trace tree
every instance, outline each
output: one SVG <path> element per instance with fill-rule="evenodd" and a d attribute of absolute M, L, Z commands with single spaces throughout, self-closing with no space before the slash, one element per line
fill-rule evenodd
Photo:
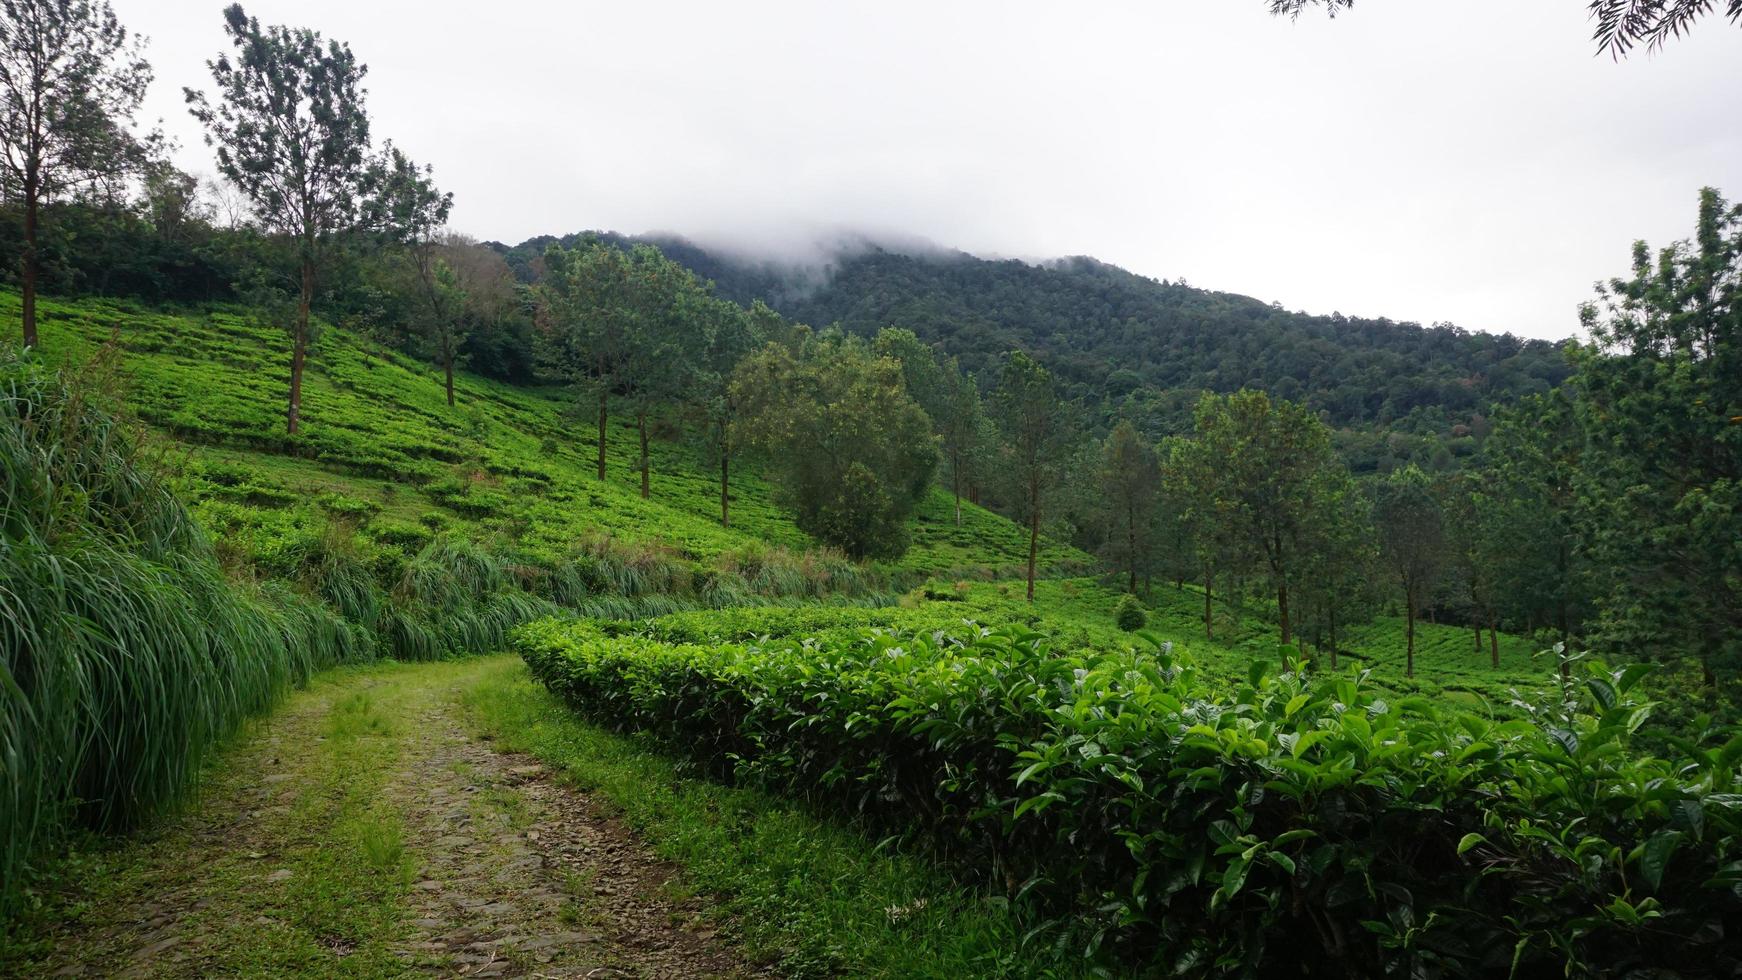
<path fill-rule="evenodd" d="M 1136 593 L 1138 571 L 1148 567 L 1155 512 L 1160 494 L 1161 472 L 1155 451 L 1129 421 L 1122 420 L 1102 443 L 1100 473 L 1109 527 L 1106 549 L 1110 558 L 1126 567 L 1129 592 Z"/>
<path fill-rule="evenodd" d="M 1694 21 L 1712 12 L 1714 0 L 1588 0 L 1589 18 L 1597 23 L 1593 38 L 1598 44 L 1599 50 L 1618 58 L 1627 53 L 1635 44 L 1644 43 L 1654 51 L 1673 37 L 1679 37 L 1690 30 Z M 1340 10 L 1353 8 L 1355 0 L 1268 0 L 1272 14 L 1296 16 L 1308 6 L 1323 6 L 1333 18 Z M 1742 22 L 1742 0 L 1726 0 L 1725 14 L 1732 23 Z"/>
<path fill-rule="evenodd" d="M 746 356 L 779 331 L 780 316 L 758 299 L 748 311 L 732 303 L 710 298 L 700 309 L 695 327 L 700 339 L 689 396 L 690 406 L 707 463 L 718 467 L 720 495 L 720 520 L 723 527 L 730 527 L 730 485 L 731 463 L 738 444 L 739 405 L 732 389 L 733 373 Z"/>
<path fill-rule="evenodd" d="M 534 292 L 539 328 L 539 359 L 547 376 L 566 383 L 581 396 L 596 398 L 597 446 L 597 479 L 605 480 L 609 398 L 621 380 L 623 351 L 637 314 L 633 301 L 632 269 L 628 254 L 594 240 L 575 250 L 566 250 L 553 243 L 544 254 L 545 272 Z"/>
<path fill-rule="evenodd" d="M 143 40 L 128 33 L 105 0 L 0 0 L 0 152 L 3 156 L 7 195 L 21 201 L 24 213 L 24 243 L 20 263 L 23 345 L 38 344 L 36 301 L 40 271 L 39 238 L 42 206 L 64 194 L 115 183 L 138 170 L 146 156 L 146 144 L 131 134 L 133 121 L 153 74 L 143 56 Z"/>
<path fill-rule="evenodd" d="M 1643 655 L 1664 648 L 1694 652 L 1708 686 L 1742 662 L 1742 484 L 1742 211 L 1708 187 L 1701 192 L 1693 241 L 1676 243 L 1653 255 L 1642 241 L 1634 245 L 1632 276 L 1611 281 L 1582 312 L 1593 343 L 1575 352 L 1575 410 L 1586 448 L 1579 471 L 1579 509 L 1594 567 L 1601 571 L 1599 629 L 1606 644 Z"/>
<path fill-rule="evenodd" d="M 362 81 L 368 70 L 342 42 L 325 42 L 316 31 L 279 26 L 263 27 L 236 3 L 224 10 L 226 32 L 236 50 L 233 55 L 221 53 L 208 64 L 218 91 L 215 104 L 199 91 L 183 89 L 191 114 L 205 126 L 207 143 L 216 147 L 219 173 L 246 195 L 254 215 L 268 230 L 294 239 L 299 273 L 286 429 L 293 436 L 300 428 L 302 379 L 310 336 L 309 320 L 319 266 L 331 238 L 358 228 L 371 174 L 366 162 L 370 138 Z"/>
<path fill-rule="evenodd" d="M 441 233 L 451 211 L 452 195 L 436 189 L 431 168 L 418 166 L 390 142 L 375 167 L 371 182 L 378 190 L 371 202 L 372 224 L 408 256 L 422 305 L 422 334 L 427 338 L 444 372 L 444 386 L 448 407 L 454 407 L 454 365 L 465 338 L 463 327 L 464 292 L 451 268 L 443 261 Z"/>
<path fill-rule="evenodd" d="M 1274 402 L 1263 392 L 1243 391 L 1227 396 L 1208 394 L 1201 399 L 1196 413 L 1197 439 L 1204 444 L 1210 462 L 1219 472 L 1214 484 L 1223 497 L 1215 511 L 1230 523 L 1244 554 L 1256 560 L 1276 600 L 1281 643 L 1291 643 L 1294 635 L 1290 598 L 1302 575 L 1302 558 L 1311 551 L 1313 535 L 1329 499 L 1348 479 L 1347 470 L 1334 453 L 1326 426 L 1305 407 L 1281 400 Z"/>
<path fill-rule="evenodd" d="M 1070 445 L 1064 407 L 1055 390 L 1051 373 L 1021 350 L 1008 354 L 993 399 L 995 418 L 1006 447 L 1009 467 L 1007 473 L 1017 492 L 1019 515 L 1028 525 L 1030 534 L 1026 570 L 1028 602 L 1034 601 L 1039 534 L 1048 494 L 1060 477 L 1060 463 L 1069 455 Z"/>
<path fill-rule="evenodd" d="M 1375 513 L 1382 557 L 1403 590 L 1406 620 L 1406 676 L 1414 677 L 1415 623 L 1423 600 L 1431 588 L 1443 562 L 1444 536 L 1442 511 L 1430 478 L 1411 463 L 1390 473 L 1378 484 Z"/>
<path fill-rule="evenodd" d="M 1320 649 L 1328 652 L 1330 669 L 1337 669 L 1342 627 L 1369 619 L 1377 600 L 1378 560 L 1370 502 L 1350 478 L 1333 482 L 1317 513 L 1310 550 L 1305 554 L 1301 588 L 1304 629 L 1311 629 Z"/>
<path fill-rule="evenodd" d="M 941 400 L 940 414 L 932 419 L 942 441 L 943 456 L 948 468 L 954 503 L 954 522 L 960 528 L 962 521 L 961 505 L 965 489 L 972 495 L 973 473 L 985 450 L 987 425 L 978 384 L 973 377 L 962 373 L 955 357 L 949 357 L 942 367 L 944 392 Z"/>
<path fill-rule="evenodd" d="M 1213 610 L 1217 584 L 1224 574 L 1239 563 L 1238 545 L 1233 531 L 1234 523 L 1227 511 L 1232 505 L 1232 497 L 1221 488 L 1225 472 L 1206 441 L 1175 436 L 1167 442 L 1167 460 L 1164 470 L 1164 491 L 1172 504 L 1194 560 L 1204 598 L 1203 617 L 1206 639 L 1214 639 Z"/>
<path fill-rule="evenodd" d="M 694 371 L 695 336 L 692 328 L 711 298 L 688 270 L 669 260 L 653 246 L 637 245 L 631 253 L 631 299 L 635 314 L 622 338 L 620 374 L 636 424 L 639 441 L 640 494 L 644 499 L 650 496 L 651 478 L 649 421 L 655 413 L 676 405 L 688 395 Z"/>
<path fill-rule="evenodd" d="M 841 548 L 852 558 L 899 557 L 909 544 L 905 521 L 928 490 L 938 457 L 927 417 L 908 392 L 898 362 L 874 355 L 863 342 L 832 331 L 814 337 L 794 336 L 789 344 L 770 343 L 740 363 L 731 390 L 741 413 L 740 427 L 749 441 L 767 455 L 780 499 L 794 510 L 797 526 L 824 542 Z"/>

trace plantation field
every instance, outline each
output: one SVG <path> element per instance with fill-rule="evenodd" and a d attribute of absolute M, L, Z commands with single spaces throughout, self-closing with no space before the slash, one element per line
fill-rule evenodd
<path fill-rule="evenodd" d="M 650 738 L 715 778 L 766 788 L 845 816 L 875 836 L 922 842 L 965 878 L 1009 896 L 1045 923 L 1025 936 L 1023 951 L 1037 960 L 1065 948 L 1114 972 L 1302 972 L 1518 975 L 1673 964 L 1687 975 L 1720 975 L 1741 967 L 1719 924 L 1742 899 L 1735 767 L 1742 740 L 1717 731 L 1680 763 L 1651 757 L 1627 744 L 1652 715 L 1636 691 L 1645 669 L 1580 665 L 1577 679 L 1531 692 L 1531 719 L 1461 711 L 1419 694 L 1388 692 L 1348 674 L 1323 677 L 1309 667 L 1252 660 L 1240 681 L 1214 674 L 1183 650 L 1145 644 L 1116 653 L 1076 652 L 1028 629 L 927 628 L 932 609 L 882 612 L 873 629 L 847 627 L 841 610 L 728 613 L 733 640 L 707 632 L 723 614 L 689 615 L 618 627 L 549 620 L 518 628 L 515 643 L 537 678 L 592 722 Z M 1360 924 L 1359 933 L 1327 929 L 1327 917 Z"/>
<path fill-rule="evenodd" d="M 628 418 L 615 418 L 609 430 L 607 481 L 595 480 L 592 422 L 560 391 L 521 388 L 462 374 L 456 377 L 457 407 L 446 406 L 438 371 L 336 327 L 324 327 L 312 349 L 305 379 L 303 431 L 293 438 L 283 431 L 288 345 L 283 330 L 234 309 L 163 312 L 120 301 L 44 302 L 43 349 L 54 362 L 78 363 L 113 341 L 128 409 L 173 441 L 169 454 L 185 475 L 181 495 L 236 556 L 273 567 L 275 555 L 342 520 L 367 538 L 403 546 L 422 544 L 441 531 L 548 560 L 564 559 L 580 539 L 605 537 L 675 559 L 700 572 L 720 567 L 723 557 L 810 550 L 810 542 L 773 503 L 769 486 L 745 462 L 735 466 L 731 528 L 720 527 L 718 479 L 674 421 L 651 446 L 652 498 L 640 498 L 636 434 Z M 896 577 L 1016 568 L 1026 558 L 1026 533 L 1010 522 L 966 502 L 958 529 L 949 495 L 935 489 L 913 518 L 913 548 L 900 561 L 876 566 L 877 573 Z M 1041 560 L 1048 566 L 1082 564 L 1087 558 L 1067 547 L 1049 544 Z M 17 316 L 18 295 L 0 291 L 0 318 Z"/>

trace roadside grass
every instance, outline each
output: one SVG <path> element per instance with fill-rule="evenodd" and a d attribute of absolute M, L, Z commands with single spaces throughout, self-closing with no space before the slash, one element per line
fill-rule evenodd
<path fill-rule="evenodd" d="M 1022 950 L 1024 925 L 1003 900 L 961 887 L 921 857 L 887 850 L 853 829 L 766 794 L 685 776 L 677 762 L 642 740 L 610 734 L 583 721 L 531 678 L 518 660 L 491 657 L 477 684 L 466 689 L 462 698 L 479 730 L 503 749 L 533 755 L 579 789 L 609 803 L 660 857 L 676 862 L 684 871 L 682 887 L 715 898 L 714 921 L 755 960 L 773 963 L 780 974 L 795 977 L 851 976 L 920 977 L 1069 976 L 1087 974 L 1088 966 L 1074 960 L 1046 963 L 1047 950 Z M 584 882 L 576 884 L 576 896 L 558 915 L 585 922 Z"/>

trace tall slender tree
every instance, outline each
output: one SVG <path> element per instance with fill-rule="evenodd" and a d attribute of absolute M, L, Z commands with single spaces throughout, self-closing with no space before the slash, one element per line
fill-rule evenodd
<path fill-rule="evenodd" d="M 153 73 L 143 55 L 144 41 L 122 27 L 107 0 L 0 0 L 0 153 L 8 192 L 22 203 L 24 240 L 20 261 L 22 339 L 25 347 L 38 344 L 37 295 L 41 261 L 38 246 L 43 206 L 64 195 L 118 182 L 143 165 L 151 138 L 141 140 L 132 131 L 135 117 Z"/>
<path fill-rule="evenodd" d="M 1029 543 L 1026 567 L 1027 601 L 1034 601 L 1040 529 L 1050 494 L 1060 477 L 1060 465 L 1070 449 L 1065 408 L 1057 393 L 1050 372 L 1023 351 L 1014 351 L 1007 356 L 994 397 L 995 415 L 1007 449 L 1009 467 L 1007 475 L 1014 485 L 1021 517 L 1029 527 Z"/>
<path fill-rule="evenodd" d="M 302 381 L 310 336 L 310 316 L 320 265 L 332 238 L 359 228 L 369 188 L 370 129 L 362 83 L 367 70 L 346 45 L 308 29 L 262 25 L 238 4 L 224 10 L 225 31 L 236 51 L 220 54 L 208 64 L 217 89 L 215 102 L 195 89 L 183 89 L 191 114 L 205 126 L 207 142 L 216 148 L 218 172 L 246 195 L 256 218 L 268 229 L 294 241 L 297 262 L 296 305 L 287 414 L 287 431 L 294 436 L 300 429 Z"/>
<path fill-rule="evenodd" d="M 719 475 L 720 522 L 723 527 L 731 526 L 731 464 L 738 447 L 739 402 L 732 389 L 733 373 L 740 362 L 768 338 L 779 332 L 779 315 L 758 299 L 748 311 L 732 303 L 710 297 L 700 306 L 695 320 L 700 342 L 688 396 L 692 416 L 707 461 L 716 467 Z"/>
<path fill-rule="evenodd" d="M 1129 592 L 1136 593 L 1139 572 L 1148 568 L 1155 511 L 1159 500 L 1161 471 L 1155 451 L 1128 420 L 1121 420 L 1102 443 L 1099 476 L 1107 519 L 1106 551 L 1113 560 L 1125 567 Z"/>
<path fill-rule="evenodd" d="M 408 257 L 421 305 L 422 333 L 428 340 L 444 373 L 444 386 L 448 407 L 455 406 L 454 369 L 464 337 L 464 292 L 457 278 L 444 260 L 442 232 L 452 208 L 452 194 L 436 189 L 431 167 L 417 165 L 390 141 L 374 167 L 371 183 L 377 190 L 370 203 L 370 223 Z"/>
<path fill-rule="evenodd" d="M 583 399 L 591 397 L 596 402 L 596 476 L 605 480 L 610 397 L 622 381 L 623 353 L 638 314 L 633 301 L 632 269 L 629 256 L 619 249 L 595 241 L 570 251 L 553 244 L 544 253 L 545 272 L 534 292 L 539 328 L 539 358 L 545 375 L 568 384 Z"/>
<path fill-rule="evenodd" d="M 947 466 L 954 500 L 954 522 L 959 527 L 962 523 L 962 501 L 965 492 L 971 493 L 974 469 L 983 454 L 986 429 L 986 418 L 978 385 L 973 377 L 962 372 L 956 358 L 949 356 L 942 365 L 943 394 L 940 417 L 934 419 L 934 424 L 941 438 L 944 460 Z"/>
<path fill-rule="evenodd" d="M 1375 514 L 1383 557 L 1403 592 L 1406 620 L 1406 676 L 1414 677 L 1416 619 L 1444 560 L 1444 532 L 1442 511 L 1430 478 L 1416 466 L 1410 464 L 1392 472 L 1378 485 Z"/>

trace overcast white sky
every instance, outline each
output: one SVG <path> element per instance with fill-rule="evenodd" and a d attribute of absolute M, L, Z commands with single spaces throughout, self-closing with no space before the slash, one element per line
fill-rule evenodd
<path fill-rule="evenodd" d="M 439 183 L 456 194 L 455 227 L 502 242 L 591 228 L 676 231 L 701 241 L 799 255 L 840 228 L 919 237 L 979 254 L 1032 257 L 1087 253 L 1147 275 L 1248 294 L 1295 309 L 1435 321 L 1544 337 L 1570 336 L 1593 281 L 1624 272 L 1630 241 L 1686 237 L 1703 184 L 1742 198 L 1742 30 L 1711 16 L 1687 39 L 1619 63 L 1594 55 L 1582 0 L 1365 0 L 1333 22 L 1314 12 L 1295 22 L 1269 17 L 1263 0 L 1100 2 L 584 2 L 252 0 L 245 9 L 267 22 L 307 26 L 348 42 L 368 66 L 374 132 L 435 166 Z M 210 87 L 204 63 L 223 46 L 220 0 L 112 0 L 124 23 L 149 36 L 158 79 L 146 110 L 183 141 L 182 166 L 210 173 L 210 157 L 179 95 L 184 85 Z"/>

